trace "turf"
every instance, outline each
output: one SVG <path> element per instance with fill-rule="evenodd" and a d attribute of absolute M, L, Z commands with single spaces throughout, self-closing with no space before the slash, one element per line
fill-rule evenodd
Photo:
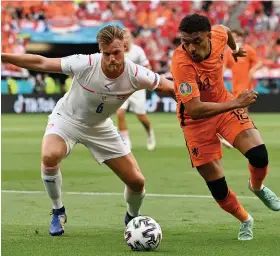
<path fill-rule="evenodd" d="M 163 241 L 157 251 L 148 255 L 238 255 L 267 255 L 272 256 L 280 255 L 280 213 L 270 211 L 257 199 L 247 198 L 254 196 L 247 188 L 248 173 L 246 160 L 238 151 L 225 149 L 223 162 L 228 183 L 238 196 L 244 196 L 239 199 L 255 219 L 254 240 L 247 242 L 236 241 L 239 225 L 236 220 L 218 208 L 215 202 L 210 197 L 163 197 L 147 196 L 141 213 L 154 217 L 163 228 Z M 103 255 L 134 255 L 125 244 L 123 236 L 125 205 L 122 195 L 86 194 L 64 194 L 63 198 L 68 214 L 68 221 L 65 235 L 61 237 L 52 237 L 48 235 L 50 202 L 45 193 L 24 194 L 2 192 L 2 255 L 37 255 Z M 192 195 L 209 195 L 207 188 L 195 169 L 191 169 L 188 153 L 185 147 L 183 137 L 174 114 L 154 114 L 150 115 L 157 138 L 157 149 L 153 152 L 148 152 L 145 147 L 146 135 L 135 116 L 130 114 L 128 120 L 134 153 L 146 178 L 147 192 L 151 194 Z M 45 191 L 40 178 L 40 145 L 47 119 L 47 115 L 2 115 L 2 190 L 29 191 Z M 63 192 L 101 192 L 122 193 L 123 185 L 106 166 L 98 166 L 86 148 L 79 144 L 62 164 Z M 279 178 L 280 162 L 279 158 L 280 148 L 280 114 L 254 114 L 253 118 L 268 148 L 270 159 L 270 169 L 266 184 L 280 195 Z"/>

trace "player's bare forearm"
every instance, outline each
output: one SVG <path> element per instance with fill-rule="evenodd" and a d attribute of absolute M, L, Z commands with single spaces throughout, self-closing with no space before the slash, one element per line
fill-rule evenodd
<path fill-rule="evenodd" d="M 202 102 L 200 101 L 200 97 L 196 97 L 185 103 L 184 106 L 191 118 L 195 120 L 211 117 L 230 111 L 234 109 L 247 107 L 252 104 L 256 102 L 258 95 L 258 93 L 253 90 L 245 90 L 236 98 L 232 100 L 225 102 L 220 103 L 210 102 Z"/>
<path fill-rule="evenodd" d="M 3 53 L 2 52 L 1 57 L 2 62 L 4 62 L 12 64 L 17 66 L 23 68 L 36 71 L 48 72 L 52 72 L 56 73 L 62 72 L 61 67 L 61 60 L 58 58 L 46 58 L 42 56 L 38 55 L 28 54 L 15 54 Z"/>
<path fill-rule="evenodd" d="M 167 95 L 171 97 L 176 101 L 177 101 L 176 96 L 174 90 L 174 83 L 171 81 L 167 79 L 163 76 L 160 76 L 160 81 L 158 87 L 154 90 L 157 92 Z"/>
<path fill-rule="evenodd" d="M 221 103 L 207 102 L 201 102 L 199 98 L 200 97 L 197 97 L 186 103 L 184 105 L 188 113 L 191 117 L 194 121 L 195 120 L 212 117 L 222 113 L 224 113 L 237 108 L 239 107 L 237 102 L 234 100 L 229 101 Z"/>

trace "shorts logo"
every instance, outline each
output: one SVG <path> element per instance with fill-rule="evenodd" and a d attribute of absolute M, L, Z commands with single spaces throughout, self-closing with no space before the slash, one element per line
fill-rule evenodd
<path fill-rule="evenodd" d="M 183 83 L 181 83 L 180 86 L 179 90 L 180 90 L 181 95 L 186 96 L 186 95 L 190 95 L 192 93 L 192 89 L 191 85 L 185 82 Z"/>
<path fill-rule="evenodd" d="M 196 157 L 197 157 L 199 153 L 198 148 L 192 148 L 191 150 L 193 155 Z"/>

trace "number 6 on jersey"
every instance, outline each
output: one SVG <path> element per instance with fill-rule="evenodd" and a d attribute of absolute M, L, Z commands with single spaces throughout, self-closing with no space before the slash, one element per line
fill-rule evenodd
<path fill-rule="evenodd" d="M 103 111 L 103 107 L 104 103 L 100 103 L 97 108 L 96 111 L 96 113 L 101 113 Z"/>

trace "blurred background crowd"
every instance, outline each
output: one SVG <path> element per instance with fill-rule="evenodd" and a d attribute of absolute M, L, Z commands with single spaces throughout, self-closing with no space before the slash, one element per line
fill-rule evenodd
<path fill-rule="evenodd" d="M 127 0 L 117 1 L 55 1 L 45 0 L 43 1 L 2 1 L 1 20 L 2 52 L 19 53 L 29 52 L 28 47 L 30 40 L 29 32 L 44 33 L 51 31 L 58 33 L 63 33 L 70 30 L 75 31 L 78 22 L 82 27 L 93 27 L 107 22 L 118 21 L 130 29 L 135 37 L 134 41 L 144 49 L 150 61 L 153 70 L 160 73 L 165 73 L 169 71 L 170 60 L 174 49 L 181 43 L 178 32 L 178 26 L 182 18 L 187 14 L 198 13 L 208 16 L 212 24 L 224 24 L 233 29 L 242 29 L 246 35 L 246 42 L 253 46 L 257 51 L 258 56 L 263 62 L 266 69 L 278 69 L 280 65 L 280 1 L 256 1 L 252 2 L 228 1 L 161 1 L 157 0 L 147 1 L 131 1 Z M 2 77 L 6 78 L 7 84 L 16 84 L 16 78 L 24 78 L 31 82 L 35 92 L 41 92 L 45 90 L 47 84 L 53 93 L 67 91 L 67 83 L 71 82 L 71 77 L 66 77 L 64 81 L 51 77 L 47 74 L 31 74 L 12 65 L 2 63 L 1 70 Z M 16 90 L 16 86 L 8 86 L 8 92 L 15 94 Z"/>

